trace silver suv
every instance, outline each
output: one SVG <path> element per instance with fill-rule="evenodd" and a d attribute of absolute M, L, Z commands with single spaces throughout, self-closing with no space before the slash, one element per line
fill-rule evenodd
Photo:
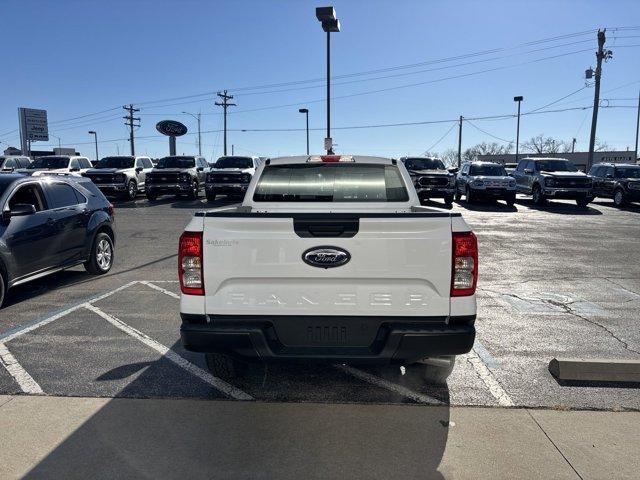
<path fill-rule="evenodd" d="M 473 203 L 477 198 L 502 199 L 510 206 L 514 205 L 516 197 L 516 183 L 514 179 L 508 175 L 503 165 L 489 162 L 471 162 L 463 165 L 458 173 L 456 181 L 456 200 L 460 200 L 462 195 L 465 195 L 468 203 Z"/>
<path fill-rule="evenodd" d="M 146 175 L 152 170 L 153 166 L 150 157 L 138 156 L 112 156 L 102 158 L 93 169 L 89 170 L 82 175 L 90 179 L 106 195 L 116 195 L 131 200 L 135 199 L 138 192 L 144 191 L 146 183 Z"/>

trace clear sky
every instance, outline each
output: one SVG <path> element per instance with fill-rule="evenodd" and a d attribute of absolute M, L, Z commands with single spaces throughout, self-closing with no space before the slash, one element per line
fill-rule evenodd
<path fill-rule="evenodd" d="M 98 131 L 101 155 L 129 152 L 121 105 L 132 103 L 140 107 L 141 126 L 136 132 L 137 153 L 161 156 L 168 154 L 168 141 L 155 130 L 157 120 L 176 119 L 186 123 L 191 134 L 196 132 L 196 120 L 180 112 L 202 113 L 203 153 L 209 160 L 221 155 L 221 109 L 214 106 L 214 91 L 228 88 L 238 106 L 229 109 L 229 145 L 235 144 L 235 153 L 271 156 L 304 153 L 305 131 L 245 132 L 237 130 L 305 128 L 300 106 L 310 108 L 311 151 L 321 152 L 325 131 L 325 86 L 324 81 L 299 83 L 276 87 L 267 85 L 324 79 L 326 37 L 315 17 L 315 7 L 326 3 L 302 0 L 210 1 L 180 0 L 166 1 L 67 1 L 0 0 L 3 75 L 0 85 L 0 141 L 18 146 L 17 107 L 48 109 L 49 131 L 93 159 L 94 154 L 88 130 Z M 514 95 L 524 95 L 523 113 L 540 108 L 584 87 L 584 70 L 595 65 L 596 28 L 607 27 L 607 47 L 613 50 L 613 59 L 605 64 L 602 80 L 603 104 L 622 108 L 600 108 L 598 136 L 612 147 L 633 149 L 640 73 L 640 1 L 487 1 L 393 1 L 335 0 L 334 4 L 343 29 L 332 37 L 332 72 L 335 76 L 332 107 L 332 132 L 337 152 L 390 155 L 419 154 L 432 147 L 437 151 L 457 146 L 457 129 L 451 119 L 515 113 Z M 577 150 L 587 149 L 592 113 L 589 109 L 522 116 L 521 139 L 543 134 L 566 140 L 577 137 Z M 482 141 L 515 140 L 515 118 L 475 120 L 463 128 L 463 148 Z M 588 87 L 542 110 L 588 107 L 593 101 L 593 87 Z M 444 123 L 379 128 L 337 129 L 342 127 L 440 120 Z M 197 153 L 196 134 L 178 138 L 178 153 Z M 49 142 L 34 142 L 33 149 L 56 147 L 58 140 L 52 136 Z M 366 75 L 350 75 L 373 70 L 384 71 Z"/>

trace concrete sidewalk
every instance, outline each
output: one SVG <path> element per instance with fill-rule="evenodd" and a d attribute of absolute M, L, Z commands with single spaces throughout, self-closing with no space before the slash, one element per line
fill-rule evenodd
<path fill-rule="evenodd" d="M 159 399 L 149 400 L 47 397 L 43 396 L 0 396 L 0 478 L 110 478 L 269 479 L 330 478 L 475 479 L 524 478 L 585 479 L 638 478 L 640 467 L 640 412 L 599 412 L 393 405 L 271 403 Z"/>

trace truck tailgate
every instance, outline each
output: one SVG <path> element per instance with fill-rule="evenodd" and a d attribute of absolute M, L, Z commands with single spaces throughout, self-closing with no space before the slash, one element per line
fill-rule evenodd
<path fill-rule="evenodd" d="M 447 214 L 410 213 L 390 215 L 362 214 L 319 214 L 315 215 L 297 214 L 240 214 L 204 215 L 203 252 L 206 313 L 212 315 L 280 315 L 393 316 L 448 316 L 450 308 L 451 256 L 451 217 Z M 325 268 L 308 265 L 303 259 L 304 252 L 317 247 L 336 247 L 347 251 L 351 258 L 346 264 L 333 268 Z"/>

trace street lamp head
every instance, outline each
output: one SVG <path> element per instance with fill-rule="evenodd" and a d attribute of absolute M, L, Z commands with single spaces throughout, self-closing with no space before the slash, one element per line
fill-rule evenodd
<path fill-rule="evenodd" d="M 523 101 L 523 96 L 515 96 L 514 99 L 514 101 L 519 102 Z"/>
<path fill-rule="evenodd" d="M 329 32 L 333 33 L 341 31 L 340 30 L 340 22 L 338 19 L 328 20 L 322 22 L 322 27 L 325 32 Z"/>
<path fill-rule="evenodd" d="M 336 20 L 336 16 L 334 7 L 330 6 L 326 7 L 316 7 L 316 16 L 319 22 L 323 22 L 331 20 Z"/>
<path fill-rule="evenodd" d="M 90 131 L 87 133 L 95 135 L 97 133 L 94 131 Z"/>
<path fill-rule="evenodd" d="M 309 112 L 310 111 L 306 108 L 300 108 L 299 111 L 299 113 L 305 113 L 305 114 Z"/>

